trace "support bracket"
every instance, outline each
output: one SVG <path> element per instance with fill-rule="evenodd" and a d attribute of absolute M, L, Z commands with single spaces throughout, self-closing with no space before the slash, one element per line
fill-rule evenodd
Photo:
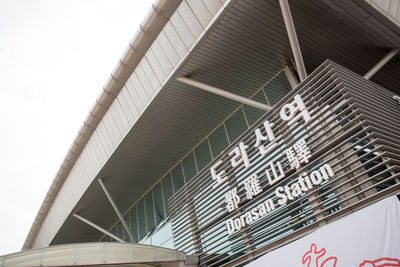
<path fill-rule="evenodd" d="M 75 213 L 76 214 L 72 214 L 74 217 L 78 219 L 92 227 L 107 235 L 116 240 L 120 242 L 121 243 L 127 243 L 127 242 L 118 237 L 113 234 L 109 232 L 103 228 L 79 215 Z"/>
<path fill-rule="evenodd" d="M 296 33 L 294 24 L 290 10 L 288 2 L 288 0 L 279 0 L 279 1 L 281 8 L 284 21 L 288 35 L 293 55 L 295 60 L 297 72 L 298 72 L 300 79 L 300 81 L 303 81 L 307 76 L 307 75 L 303 59 L 301 52 L 300 47 Z"/>
<path fill-rule="evenodd" d="M 128 234 L 130 238 L 133 243 L 136 243 L 136 241 L 133 236 L 133 235 L 130 230 L 127 223 L 126 222 L 114 200 L 113 199 L 110 194 L 103 182 L 102 179 L 98 179 L 99 183 L 112 206 L 115 212 L 119 218 Z"/>
<path fill-rule="evenodd" d="M 399 52 L 400 48 L 397 48 L 390 50 L 382 59 L 367 72 L 363 77 L 364 78 L 368 80 L 375 74 Z"/>
<path fill-rule="evenodd" d="M 264 111 L 269 111 L 272 107 L 263 103 L 244 97 L 221 89 L 201 82 L 196 81 L 190 78 L 184 77 L 178 77 L 177 80 L 181 82 L 198 88 L 218 95 L 232 100 L 237 102 L 251 106 Z"/>
<path fill-rule="evenodd" d="M 283 70 L 293 90 L 299 83 L 295 75 L 292 70 L 291 70 L 289 66 L 286 66 Z"/>

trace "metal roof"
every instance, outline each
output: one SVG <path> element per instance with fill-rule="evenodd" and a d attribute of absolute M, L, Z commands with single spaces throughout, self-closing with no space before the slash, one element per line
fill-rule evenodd
<path fill-rule="evenodd" d="M 229 2 L 226 9 L 219 16 L 205 34 L 176 69 L 174 73 L 153 100 L 119 145 L 97 176 L 103 178 L 120 209 L 124 211 L 193 147 L 223 119 L 236 108 L 239 104 L 185 85 L 175 80 L 176 77 L 188 75 L 195 79 L 243 96 L 249 96 L 286 65 L 290 65 L 291 52 L 278 1 L 259 1 L 235 0 Z M 314 1 L 291 1 L 291 10 L 307 70 L 310 72 L 327 59 L 331 59 L 361 75 L 365 73 L 391 48 L 400 46 L 400 29 L 364 1 Z M 92 183 L 75 207 L 73 212 L 78 212 L 93 221 L 100 223 L 106 228 L 111 226 L 116 220 L 116 216 L 97 183 Z M 93 130 L 88 133 L 79 135 L 76 142 L 80 148 L 68 156 L 47 197 L 25 243 L 24 248 L 30 247 L 43 220 L 69 169 L 82 148 Z M 69 216 L 53 239 L 52 244 L 98 240 L 101 236 L 98 232 Z M 400 65 L 397 60 L 393 60 L 371 80 L 399 94 Z M 101 105 L 96 105 L 95 109 L 96 116 L 90 116 L 86 124 L 95 127 L 91 121 L 98 121 L 106 109 Z M 114 97 L 108 88 L 103 95 Z M 120 84 L 112 79 L 109 84 Z M 85 138 L 85 142 L 79 142 L 80 138 Z M 102 111 L 96 111 L 99 106 Z M 101 206 L 101 211 L 95 208 Z"/>

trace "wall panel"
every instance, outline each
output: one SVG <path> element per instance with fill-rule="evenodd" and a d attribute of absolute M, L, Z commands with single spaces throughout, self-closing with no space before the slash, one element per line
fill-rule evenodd
<path fill-rule="evenodd" d="M 162 48 L 161 47 L 158 42 L 154 42 L 151 48 L 150 48 L 153 53 L 157 59 L 161 67 L 166 75 L 169 75 L 173 69 L 173 67 L 169 59 Z M 163 82 L 165 80 L 164 78 Z"/>
<path fill-rule="evenodd" d="M 183 20 L 179 13 L 178 12 L 171 16 L 171 20 L 170 20 L 174 28 L 177 32 L 179 36 L 184 43 L 188 50 L 195 40 L 193 35 L 191 31 L 190 31 L 188 27 Z"/>
<path fill-rule="evenodd" d="M 162 49 L 168 58 L 171 63 L 172 67 L 173 69 L 179 61 L 180 60 L 180 56 L 178 55 L 177 50 L 173 47 L 172 43 L 169 39 L 164 31 L 162 31 L 159 35 L 155 42 L 156 43 L 160 46 L 160 49 Z"/>
<path fill-rule="evenodd" d="M 189 5 L 193 11 L 194 15 L 195 13 L 196 15 L 203 27 L 204 28 L 206 28 L 212 17 L 209 11 L 202 1 L 194 0 L 186 0 Z"/>
<path fill-rule="evenodd" d="M 142 67 L 145 77 L 149 82 L 154 92 L 158 91 L 160 88 L 160 82 L 154 71 L 153 66 L 150 65 L 148 59 L 148 58 L 150 55 L 150 50 L 142 60 L 140 66 Z"/>
<path fill-rule="evenodd" d="M 169 41 L 171 42 L 172 46 L 175 50 L 179 58 L 179 59 L 183 57 L 187 51 L 187 47 L 185 45 L 183 41 L 170 21 L 165 26 L 164 30 L 163 30 Z"/>
<path fill-rule="evenodd" d="M 157 87 L 155 88 L 159 89 L 160 88 L 160 84 L 166 79 L 167 75 L 161 65 L 158 59 L 151 49 L 149 49 L 148 54 L 147 52 L 146 58 L 151 68 L 154 72 L 156 77 L 159 82 Z"/>

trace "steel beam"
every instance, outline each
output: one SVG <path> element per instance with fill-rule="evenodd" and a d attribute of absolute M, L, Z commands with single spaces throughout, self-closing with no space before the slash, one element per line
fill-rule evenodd
<path fill-rule="evenodd" d="M 279 0 L 283 16 L 291 47 L 295 61 L 296 65 L 296 68 L 300 78 L 300 81 L 303 81 L 306 77 L 307 75 L 304 63 L 299 44 L 294 25 L 289 6 L 288 1 L 289 0 Z"/>
<path fill-rule="evenodd" d="M 235 94 L 207 84 L 200 82 L 194 80 L 186 77 L 178 77 L 177 80 L 184 83 L 198 88 L 218 95 L 232 100 L 237 102 L 251 106 L 264 111 L 269 111 L 272 107 L 263 103 L 249 99 L 245 97 Z"/>
<path fill-rule="evenodd" d="M 118 237 L 113 234 L 109 232 L 103 228 L 90 221 L 75 213 L 76 214 L 72 214 L 74 217 L 78 219 L 92 227 L 105 234 L 118 241 L 122 243 L 127 243 L 127 242 Z"/>
<path fill-rule="evenodd" d="M 133 236 L 133 235 L 130 230 L 128 225 L 125 220 L 117 206 L 115 202 L 108 191 L 103 182 L 102 179 L 98 179 L 99 183 L 111 204 L 114 210 L 121 221 L 130 238 L 133 243 L 136 243 L 136 241 Z"/>
<path fill-rule="evenodd" d="M 295 75 L 291 69 L 290 70 L 289 66 L 286 66 L 283 70 L 293 90 L 299 83 Z"/>
<path fill-rule="evenodd" d="M 388 53 L 374 66 L 366 73 L 363 77 L 368 80 L 377 72 L 388 62 L 398 53 L 400 49 L 398 48 L 394 48 L 396 49 L 393 49 Z"/>

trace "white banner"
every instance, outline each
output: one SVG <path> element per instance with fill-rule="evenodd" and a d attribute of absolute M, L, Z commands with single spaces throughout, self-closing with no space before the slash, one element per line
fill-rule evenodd
<path fill-rule="evenodd" d="M 398 198 L 393 196 L 349 215 L 343 218 L 324 226 L 312 233 L 302 238 L 280 248 L 272 251 L 246 266 L 247 267 L 363 267 L 379 267 L 400 266 L 400 204 Z"/>

